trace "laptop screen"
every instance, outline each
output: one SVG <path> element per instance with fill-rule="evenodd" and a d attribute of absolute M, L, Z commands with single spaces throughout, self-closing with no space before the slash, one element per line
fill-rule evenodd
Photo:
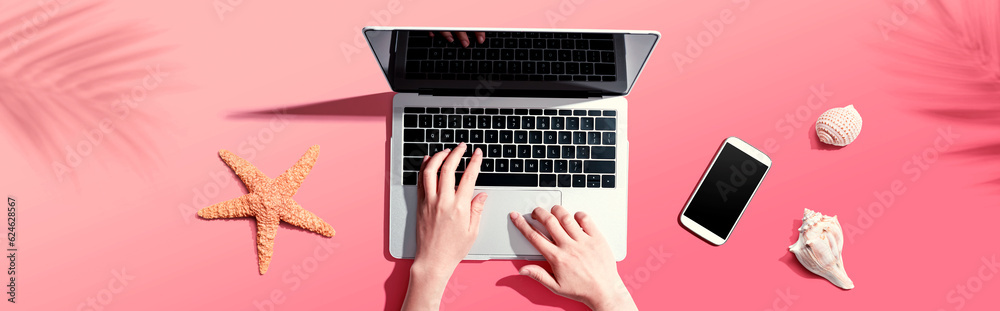
<path fill-rule="evenodd" d="M 469 35 L 469 46 L 463 46 L 458 40 L 448 41 L 442 33 L 447 30 L 430 28 L 365 28 L 364 33 L 391 87 L 398 92 L 436 92 L 483 96 L 501 93 L 524 96 L 562 96 L 623 95 L 628 93 L 655 45 L 658 35 L 654 32 L 587 30 L 515 29 L 469 29 L 461 30 Z M 447 29 L 454 35 L 460 30 Z M 478 42 L 477 36 L 483 36 L 483 42 Z"/>

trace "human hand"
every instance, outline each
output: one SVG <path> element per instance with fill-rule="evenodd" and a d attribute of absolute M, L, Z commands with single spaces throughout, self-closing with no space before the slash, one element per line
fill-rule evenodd
<path fill-rule="evenodd" d="M 468 47 L 470 44 L 470 40 L 467 32 L 453 32 L 455 33 L 445 31 L 447 32 L 440 32 L 440 35 L 444 37 L 448 42 L 454 42 L 457 36 L 458 40 L 463 47 Z M 476 39 L 477 43 L 481 44 L 485 42 L 485 32 L 474 32 Z M 435 32 L 430 32 L 430 36 L 433 37 L 435 36 Z"/>
<path fill-rule="evenodd" d="M 468 253 L 478 234 L 481 215 L 487 195 L 483 193 L 472 197 L 482 158 L 482 151 L 477 148 L 472 156 L 456 191 L 455 182 L 455 172 L 462 156 L 468 146 L 463 142 L 453 150 L 446 149 L 429 157 L 425 156 L 418 178 L 417 186 L 418 196 L 417 225 L 416 231 L 417 249 L 415 259 L 410 271 L 410 281 L 406 299 L 403 306 L 403 310 L 436 310 L 448 280 L 456 267 Z"/>
<path fill-rule="evenodd" d="M 528 240 L 546 259 L 551 265 L 552 273 L 537 265 L 527 265 L 521 268 L 519 273 L 530 277 L 557 294 L 583 303 L 594 310 L 638 310 L 620 277 L 611 248 L 591 218 L 583 212 L 577 212 L 574 216 L 561 206 L 556 205 L 549 211 L 539 207 L 534 209 L 532 218 L 544 224 L 553 240 L 550 240 L 528 224 L 525 218 L 517 212 L 510 213 L 510 217 L 515 225 Z"/>

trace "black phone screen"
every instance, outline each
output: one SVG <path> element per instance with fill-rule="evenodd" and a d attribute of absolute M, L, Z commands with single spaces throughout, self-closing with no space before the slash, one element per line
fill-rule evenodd
<path fill-rule="evenodd" d="M 727 239 L 769 167 L 760 162 L 731 144 L 725 143 L 714 164 L 695 193 L 684 215 L 720 237 Z"/>

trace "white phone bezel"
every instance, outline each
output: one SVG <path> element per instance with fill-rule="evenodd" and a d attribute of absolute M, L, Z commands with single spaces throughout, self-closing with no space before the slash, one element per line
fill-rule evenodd
<path fill-rule="evenodd" d="M 718 246 L 724 244 L 732 233 L 746 209 L 770 168 L 772 163 L 771 159 L 765 154 L 739 138 L 733 137 L 728 137 L 720 147 L 708 168 L 690 197 L 680 215 L 680 222 L 691 231 L 711 243 Z M 766 168 L 760 182 L 756 186 L 747 202 L 747 205 L 743 207 L 739 216 L 725 238 L 719 236 L 705 228 L 693 220 L 684 215 L 695 195 L 702 186 L 705 179 L 712 170 L 718 158 L 727 143 L 732 145 L 741 151 L 749 155 L 753 158 L 766 166 Z"/>

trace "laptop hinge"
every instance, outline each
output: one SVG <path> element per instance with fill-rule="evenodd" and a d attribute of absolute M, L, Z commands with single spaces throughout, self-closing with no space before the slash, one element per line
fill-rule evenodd
<path fill-rule="evenodd" d="M 549 98 L 600 98 L 606 95 L 613 95 L 595 91 L 567 91 L 545 90 L 487 90 L 483 89 L 477 90 L 455 89 L 420 89 L 416 91 L 420 95 L 443 96 L 466 96 L 489 97 L 526 97 Z"/>

